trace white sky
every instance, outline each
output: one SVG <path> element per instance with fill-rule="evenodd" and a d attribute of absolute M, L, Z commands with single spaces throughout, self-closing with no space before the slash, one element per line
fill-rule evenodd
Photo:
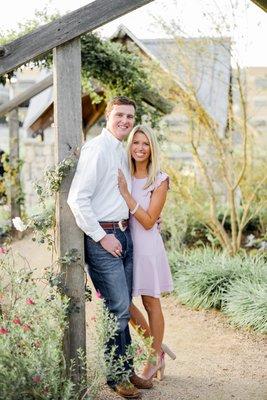
<path fill-rule="evenodd" d="M 162 17 L 169 22 L 173 19 L 176 23 L 180 21 L 185 32 L 192 36 L 198 36 L 200 32 L 206 35 L 212 35 L 214 32 L 214 23 L 212 23 L 209 15 L 212 14 L 214 19 L 219 22 L 220 26 L 224 26 L 221 20 L 222 15 L 226 15 L 226 23 L 233 27 L 233 39 L 236 43 L 236 49 L 240 57 L 241 63 L 248 66 L 267 66 L 267 53 L 266 45 L 267 31 L 267 14 L 253 3 L 247 0 L 156 0 L 151 3 L 137 10 L 106 25 L 101 31 L 104 36 L 108 36 L 115 32 L 118 25 L 122 23 L 128 27 L 138 38 L 146 38 L 161 37 L 165 35 L 159 23 L 156 23 L 154 17 Z M 76 9 L 91 2 L 90 0 L 51 0 L 46 2 L 43 0 L 10 0 L 1 7 L 0 22 L 0 30 L 4 31 L 9 28 L 16 29 L 18 23 L 34 17 L 35 10 L 42 10 L 46 4 L 49 11 L 53 12 L 56 9 L 63 13 Z M 235 17 L 233 18 L 231 5 L 234 5 L 235 12 Z M 225 29 L 224 34 L 229 36 Z M 202 13 L 206 13 L 205 17 Z"/>

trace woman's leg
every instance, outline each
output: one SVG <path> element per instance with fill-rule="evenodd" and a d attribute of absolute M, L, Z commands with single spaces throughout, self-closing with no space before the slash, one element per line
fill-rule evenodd
<path fill-rule="evenodd" d="M 154 349 L 155 355 L 161 355 L 161 346 L 163 338 L 164 332 L 164 319 L 161 307 L 160 299 L 149 296 L 142 295 L 143 304 L 148 314 L 150 333 L 153 338 L 153 342 L 152 347 Z"/>
<path fill-rule="evenodd" d="M 144 316 L 138 308 L 132 303 L 131 303 L 129 311 L 130 311 L 130 322 L 131 324 L 138 333 L 139 331 L 143 334 L 145 338 L 147 338 L 151 336 L 151 334 L 149 326 Z"/>

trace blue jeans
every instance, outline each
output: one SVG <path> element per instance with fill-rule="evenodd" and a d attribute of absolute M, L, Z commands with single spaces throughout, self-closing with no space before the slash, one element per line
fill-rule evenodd
<path fill-rule="evenodd" d="M 118 331 L 114 341 L 108 343 L 109 348 L 115 344 L 116 348 L 116 358 L 125 354 L 127 346 L 131 344 L 131 340 L 128 323 L 130 318 L 129 308 L 131 301 L 132 285 L 133 263 L 133 246 L 129 228 L 123 232 L 118 228 L 113 229 L 105 229 L 107 234 L 114 234 L 120 242 L 122 246 L 122 254 L 118 259 L 105 250 L 100 243 L 95 241 L 89 237 L 85 235 L 85 259 L 88 266 L 88 271 L 96 290 L 100 292 L 105 301 L 105 303 L 110 312 L 114 314 L 117 318 L 118 326 Z M 132 370 L 132 362 L 125 363 L 125 370 Z M 112 386 L 115 382 L 107 382 Z"/>

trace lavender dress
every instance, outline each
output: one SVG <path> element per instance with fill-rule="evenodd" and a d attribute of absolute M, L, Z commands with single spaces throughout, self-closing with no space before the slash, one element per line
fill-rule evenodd
<path fill-rule="evenodd" d="M 156 224 L 151 229 L 147 230 L 139 223 L 133 215 L 130 216 L 130 228 L 133 241 L 133 245 L 134 249 L 133 254 L 134 259 L 133 276 L 133 296 L 146 295 L 158 298 L 162 292 L 169 292 L 173 290 L 173 284 L 170 270 L 162 238 Z M 157 176 L 155 183 L 146 189 L 142 189 L 146 182 L 147 178 L 138 179 L 133 176 L 132 183 L 132 196 L 140 205 L 145 210 L 149 209 L 150 200 L 153 190 L 159 187 L 161 183 L 169 178 L 167 174 L 160 172 Z"/>

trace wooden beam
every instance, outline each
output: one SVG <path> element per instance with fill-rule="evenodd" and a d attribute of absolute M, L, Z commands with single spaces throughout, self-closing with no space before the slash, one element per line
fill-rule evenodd
<path fill-rule="evenodd" d="M 252 0 L 252 2 L 256 4 L 259 7 L 266 12 L 267 12 L 267 0 Z"/>
<path fill-rule="evenodd" d="M 32 85 L 31 87 L 19 94 L 11 100 L 0 106 L 0 117 L 8 113 L 12 110 L 18 107 L 24 102 L 30 99 L 41 92 L 49 87 L 53 84 L 53 75 L 51 74 L 42 80 Z"/>
<path fill-rule="evenodd" d="M 67 265 L 61 266 L 64 278 L 64 282 L 66 289 L 66 294 L 70 301 L 70 305 L 68 319 L 68 326 L 64 341 L 64 349 L 68 367 L 70 364 L 70 360 L 74 359 L 74 366 L 72 378 L 74 382 L 80 382 L 82 378 L 82 372 L 81 363 L 76 350 L 81 349 L 85 355 L 86 343 L 85 312 L 84 285 L 84 255 L 83 234 L 76 224 L 75 220 L 71 211 L 67 205 L 67 198 L 70 186 L 74 173 L 74 168 L 63 181 L 60 188 L 57 198 L 56 216 L 57 226 L 56 234 L 57 240 L 57 256 L 62 257 L 72 249 L 77 249 L 80 259 Z M 56 140 L 55 147 L 55 157 L 57 163 L 63 160 L 78 147 L 80 148 L 83 140 L 82 129 L 81 90 L 81 56 L 80 39 L 76 39 L 54 49 L 53 55 L 54 61 L 54 113 Z"/>
<path fill-rule="evenodd" d="M 16 217 L 20 217 L 21 215 L 20 204 L 18 200 L 20 193 L 20 177 L 18 169 L 19 159 L 19 126 L 18 109 L 16 108 L 9 113 L 9 166 L 11 170 L 12 177 L 10 181 L 10 196 L 11 216 L 11 220 Z M 20 237 L 20 232 L 13 230 L 13 235 Z"/>
<path fill-rule="evenodd" d="M 113 1 L 107 0 L 97 0 L 68 14 L 46 25 L 42 26 L 30 33 L 21 37 L 10 43 L 0 47 L 0 75 L 11 71 L 37 57 L 46 53 L 56 47 L 97 28 L 125 14 L 153 1 L 154 0 L 117 0 Z"/>
<path fill-rule="evenodd" d="M 166 114 L 170 113 L 173 109 L 173 104 L 169 101 L 165 99 L 155 91 L 151 90 L 144 90 L 143 93 L 143 98 L 142 96 L 143 101 L 147 103 L 160 111 L 164 114 Z"/>

